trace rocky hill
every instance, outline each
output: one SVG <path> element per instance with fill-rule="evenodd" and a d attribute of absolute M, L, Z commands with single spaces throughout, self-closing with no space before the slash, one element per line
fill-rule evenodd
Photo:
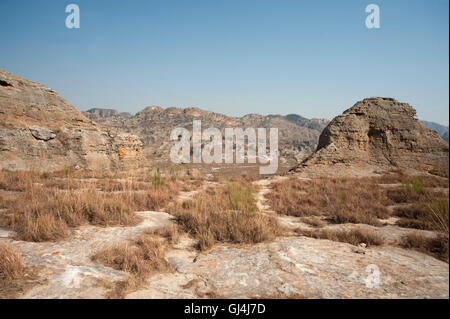
<path fill-rule="evenodd" d="M 143 143 L 145 156 L 150 159 L 158 158 L 163 159 L 169 159 L 169 151 L 172 144 L 169 138 L 170 133 L 173 128 L 182 127 L 192 130 L 193 120 L 202 120 L 202 129 L 216 127 L 223 131 L 225 127 L 258 128 L 266 128 L 277 127 L 279 131 L 279 146 L 281 155 L 299 160 L 303 159 L 313 151 L 316 147 L 320 133 L 327 124 L 329 120 L 317 119 L 307 119 L 295 114 L 285 116 L 279 115 L 272 115 L 264 116 L 256 114 L 251 114 L 240 117 L 229 117 L 225 115 L 196 108 L 177 108 L 173 107 L 165 109 L 158 106 L 150 106 L 133 116 L 129 117 L 124 116 L 117 112 L 102 112 L 110 116 L 100 116 L 98 109 L 88 111 L 84 113 L 89 118 L 107 127 L 138 135 Z"/>
<path fill-rule="evenodd" d="M 76 108 L 60 97 L 55 91 L 40 84 L 20 78 L 0 69 L 0 169 L 21 170 L 36 169 L 46 171 L 58 170 L 70 166 L 74 167 L 98 169 L 112 167 L 125 167 L 137 165 L 141 158 L 141 142 L 135 135 L 118 133 L 110 129 L 106 129 L 87 118 Z"/>
<path fill-rule="evenodd" d="M 333 119 L 320 135 L 317 150 L 299 166 L 296 170 L 314 167 L 315 171 L 324 167 L 337 171 L 342 171 L 338 167 L 364 168 L 373 171 L 380 171 L 393 168 L 401 168 L 419 171 L 448 174 L 449 150 L 448 144 L 441 138 L 437 132 L 429 129 L 416 119 L 416 110 L 408 104 L 399 102 L 394 99 L 376 97 L 361 100 L 341 115 Z"/>

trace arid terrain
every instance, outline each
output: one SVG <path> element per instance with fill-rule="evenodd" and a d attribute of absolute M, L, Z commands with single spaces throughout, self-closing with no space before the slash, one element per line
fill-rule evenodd
<path fill-rule="evenodd" d="M 252 115 L 236 118 L 194 108 L 189 109 L 149 107 L 134 115 L 103 109 L 94 109 L 82 113 L 51 89 L 0 70 L 0 298 L 449 298 L 449 145 L 439 134 L 418 121 L 414 107 L 391 98 L 371 97 L 358 102 L 331 121 L 305 118 L 297 115 Z M 279 127 L 280 166 L 276 175 L 258 175 L 258 164 L 172 164 L 168 157 L 171 128 L 178 127 L 192 128 L 192 119 L 201 119 L 205 127 Z"/>

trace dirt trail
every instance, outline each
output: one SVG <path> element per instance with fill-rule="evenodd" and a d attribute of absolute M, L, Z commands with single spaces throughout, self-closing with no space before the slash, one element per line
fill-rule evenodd
<path fill-rule="evenodd" d="M 270 187 L 269 187 L 272 183 L 284 180 L 288 179 L 286 178 L 288 177 L 279 176 L 275 176 L 277 177 L 262 179 L 258 180 L 252 183 L 258 187 L 258 191 L 256 195 L 256 201 L 257 201 L 256 205 L 260 212 L 265 213 L 271 214 L 275 214 L 276 213 L 272 210 L 271 210 L 269 205 L 267 205 L 267 199 L 265 195 L 270 192 Z"/>

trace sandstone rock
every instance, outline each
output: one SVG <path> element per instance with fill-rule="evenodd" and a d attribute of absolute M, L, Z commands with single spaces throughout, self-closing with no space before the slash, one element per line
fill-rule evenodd
<path fill-rule="evenodd" d="M 139 165 L 141 158 L 141 142 L 136 136 L 112 132 L 86 118 L 80 111 L 63 99 L 54 91 L 40 84 L 20 78 L 0 69 L 0 129 L 0 169 L 21 170 L 33 169 L 47 171 L 62 169 L 68 166 L 76 166 L 91 169 L 98 169 L 118 167 L 129 167 Z"/>
<path fill-rule="evenodd" d="M 399 102 L 391 98 L 381 98 L 377 97 L 364 99 L 331 121 L 329 125 L 325 128 L 320 136 L 317 150 L 308 158 L 302 164 L 297 170 L 302 170 L 302 167 L 319 166 L 331 166 L 335 170 L 340 166 L 368 168 L 374 170 L 381 171 L 396 168 L 409 169 L 421 172 L 430 172 L 442 170 L 448 167 L 449 155 L 449 146 L 436 132 L 426 128 L 423 124 L 417 121 L 415 109 L 408 104 Z"/>
<path fill-rule="evenodd" d="M 314 298 L 449 298 L 449 264 L 418 252 L 387 245 L 367 248 L 363 252 L 356 252 L 357 247 L 345 243 L 302 237 L 291 237 L 279 238 L 273 242 L 262 243 L 255 245 L 220 245 L 207 252 L 199 253 L 192 249 L 193 241 L 185 236 L 177 246 L 166 254 L 167 260 L 176 267 L 176 273 L 154 275 L 136 291 L 129 294 L 127 298 L 198 298 L 210 293 L 226 298 L 289 298 L 293 297 Z M 73 236 L 66 241 L 37 243 L 16 241 L 9 236 L 0 236 L 0 242 L 11 246 L 22 253 L 24 265 L 38 267 L 41 283 L 24 294 L 21 298 L 104 298 L 107 290 L 98 283 L 105 282 L 115 282 L 127 278 L 127 273 L 94 263 L 91 258 L 97 252 L 134 238 L 150 228 L 164 227 L 173 223 L 173 216 L 162 212 L 139 212 L 143 220 L 141 224 L 129 227 L 108 227 L 82 226 L 75 230 Z M 367 267 L 375 265 L 379 268 L 379 287 L 367 287 L 367 281 L 370 274 Z"/>

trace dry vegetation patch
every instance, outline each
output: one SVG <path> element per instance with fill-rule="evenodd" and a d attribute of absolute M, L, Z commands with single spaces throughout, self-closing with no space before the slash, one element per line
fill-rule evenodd
<path fill-rule="evenodd" d="M 448 192 L 444 192 L 442 189 L 448 186 L 448 182 L 441 179 L 433 178 L 424 179 L 423 177 L 417 177 L 413 178 L 405 178 L 401 187 L 387 190 L 387 196 L 396 203 L 401 204 L 411 204 L 408 206 L 402 206 L 395 208 L 393 214 L 401 219 L 396 223 L 402 227 L 412 228 L 437 231 L 448 236 L 449 212 Z M 437 190 L 431 187 L 439 187 Z"/>
<path fill-rule="evenodd" d="M 0 243 L 0 299 L 7 298 L 9 299 L 18 297 L 36 284 L 36 275 L 34 270 L 23 265 L 21 254 L 13 249 L 13 248 L 4 244 Z"/>
<path fill-rule="evenodd" d="M 154 274 L 159 273 L 173 272 L 174 268 L 165 258 L 165 254 L 168 248 L 168 244 L 155 237 L 156 232 L 150 231 L 140 235 L 134 242 L 119 244 L 113 247 L 96 253 L 92 258 L 93 261 L 115 269 L 130 273 L 130 276 L 125 280 L 117 283 L 111 286 L 110 298 L 123 298 L 128 293 L 138 288 L 145 283 L 146 279 Z M 174 229 L 166 229 L 161 232 L 166 235 L 170 234 L 170 240 L 173 240 Z"/>
<path fill-rule="evenodd" d="M 326 215 L 335 223 L 363 223 L 376 226 L 380 224 L 377 218 L 384 218 L 388 216 L 388 211 L 384 204 L 389 201 L 384 193 L 382 188 L 373 183 L 369 180 L 360 178 L 336 178 L 330 179 L 320 178 L 312 180 L 301 180 L 294 177 L 287 180 L 275 183 L 272 188 L 272 192 L 267 195 L 270 205 L 277 213 L 294 216 Z"/>
<path fill-rule="evenodd" d="M 447 198 L 438 198 L 429 202 L 415 203 L 410 206 L 404 206 L 395 208 L 393 214 L 398 217 L 400 217 L 396 224 L 401 227 L 412 228 L 424 230 L 432 230 L 444 233 L 448 233 L 449 215 L 449 204 Z"/>
<path fill-rule="evenodd" d="M 23 276 L 24 272 L 24 268 L 22 263 L 21 254 L 15 251 L 11 248 L 3 244 L 0 244 L 0 280 L 5 281 L 19 279 Z"/>
<path fill-rule="evenodd" d="M 240 183 L 233 182 L 221 187 L 209 188 L 205 191 L 194 196 L 192 200 L 185 201 L 175 205 L 170 208 L 170 212 L 176 217 L 178 222 L 186 232 L 198 239 L 198 249 L 203 250 L 211 248 L 216 242 L 235 243 L 258 243 L 275 238 L 280 232 L 280 228 L 275 218 L 264 215 L 257 211 L 255 196 L 255 190 L 250 183 L 241 181 Z"/>
<path fill-rule="evenodd" d="M 132 210 L 122 198 L 98 192 L 94 188 L 77 192 L 63 192 L 53 189 L 47 189 L 41 186 L 32 186 L 24 192 L 23 196 L 16 201 L 11 208 L 12 215 L 10 219 L 10 228 L 15 231 L 20 239 L 28 241 L 48 241 L 61 239 L 68 235 L 68 229 L 85 224 L 99 225 L 100 226 L 135 225 L 139 220 Z"/>
<path fill-rule="evenodd" d="M 408 176 L 400 171 L 378 177 L 364 178 L 344 178 L 326 179 L 322 178 L 307 180 L 292 178 L 274 184 L 272 191 L 268 196 L 270 204 L 277 213 L 295 216 L 303 216 L 302 221 L 315 227 L 322 227 L 321 222 L 317 223 L 315 215 L 325 216 L 329 221 L 336 223 L 362 223 L 377 226 L 381 226 L 379 219 L 394 216 L 398 217 L 397 226 L 435 231 L 438 235 L 434 238 L 413 234 L 404 238 L 401 243 L 402 247 L 415 249 L 448 262 L 449 212 L 448 189 L 448 179 L 434 176 Z M 338 231 L 322 229 L 297 230 L 297 233 L 310 237 L 327 239 L 355 244 L 364 243 L 369 246 L 382 244 L 384 239 L 374 233 L 360 230 L 352 231 Z M 394 208 L 391 214 L 386 207 L 394 204 Z"/>
<path fill-rule="evenodd" d="M 410 234 L 404 237 L 400 245 L 404 248 L 413 249 L 423 253 L 427 254 L 445 262 L 449 263 L 449 237 L 445 235 L 441 234 L 434 238 L 426 237 L 422 235 L 418 234 Z"/>
<path fill-rule="evenodd" d="M 134 211 L 159 210 L 167 206 L 170 202 L 174 201 L 182 184 L 172 177 L 163 177 L 159 172 L 147 177 L 148 181 L 137 181 L 133 179 L 117 179 L 117 175 L 123 177 L 120 171 L 116 176 L 105 173 L 105 179 L 99 179 L 97 175 L 87 180 L 77 179 L 83 173 L 76 171 L 39 174 L 34 172 L 18 172 L 0 171 L 0 189 L 20 191 L 18 198 L 8 201 L 2 201 L 0 205 L 7 211 L 0 213 L 0 221 L 2 226 L 8 227 L 16 232 L 19 239 L 30 241 L 50 241 L 63 239 L 69 234 L 70 229 L 82 225 L 88 224 L 107 227 L 112 226 L 128 226 L 135 225 L 140 221 Z"/>
<path fill-rule="evenodd" d="M 39 174 L 35 172 L 23 171 L 13 172 L 4 170 L 0 170 L 0 189 L 11 191 L 23 191 L 33 183 L 39 180 Z"/>
<path fill-rule="evenodd" d="M 178 225 L 169 225 L 164 227 L 158 228 L 152 230 L 148 230 L 146 233 L 150 235 L 159 236 L 166 239 L 169 244 L 174 245 L 178 243 L 180 239 L 181 234 Z"/>

